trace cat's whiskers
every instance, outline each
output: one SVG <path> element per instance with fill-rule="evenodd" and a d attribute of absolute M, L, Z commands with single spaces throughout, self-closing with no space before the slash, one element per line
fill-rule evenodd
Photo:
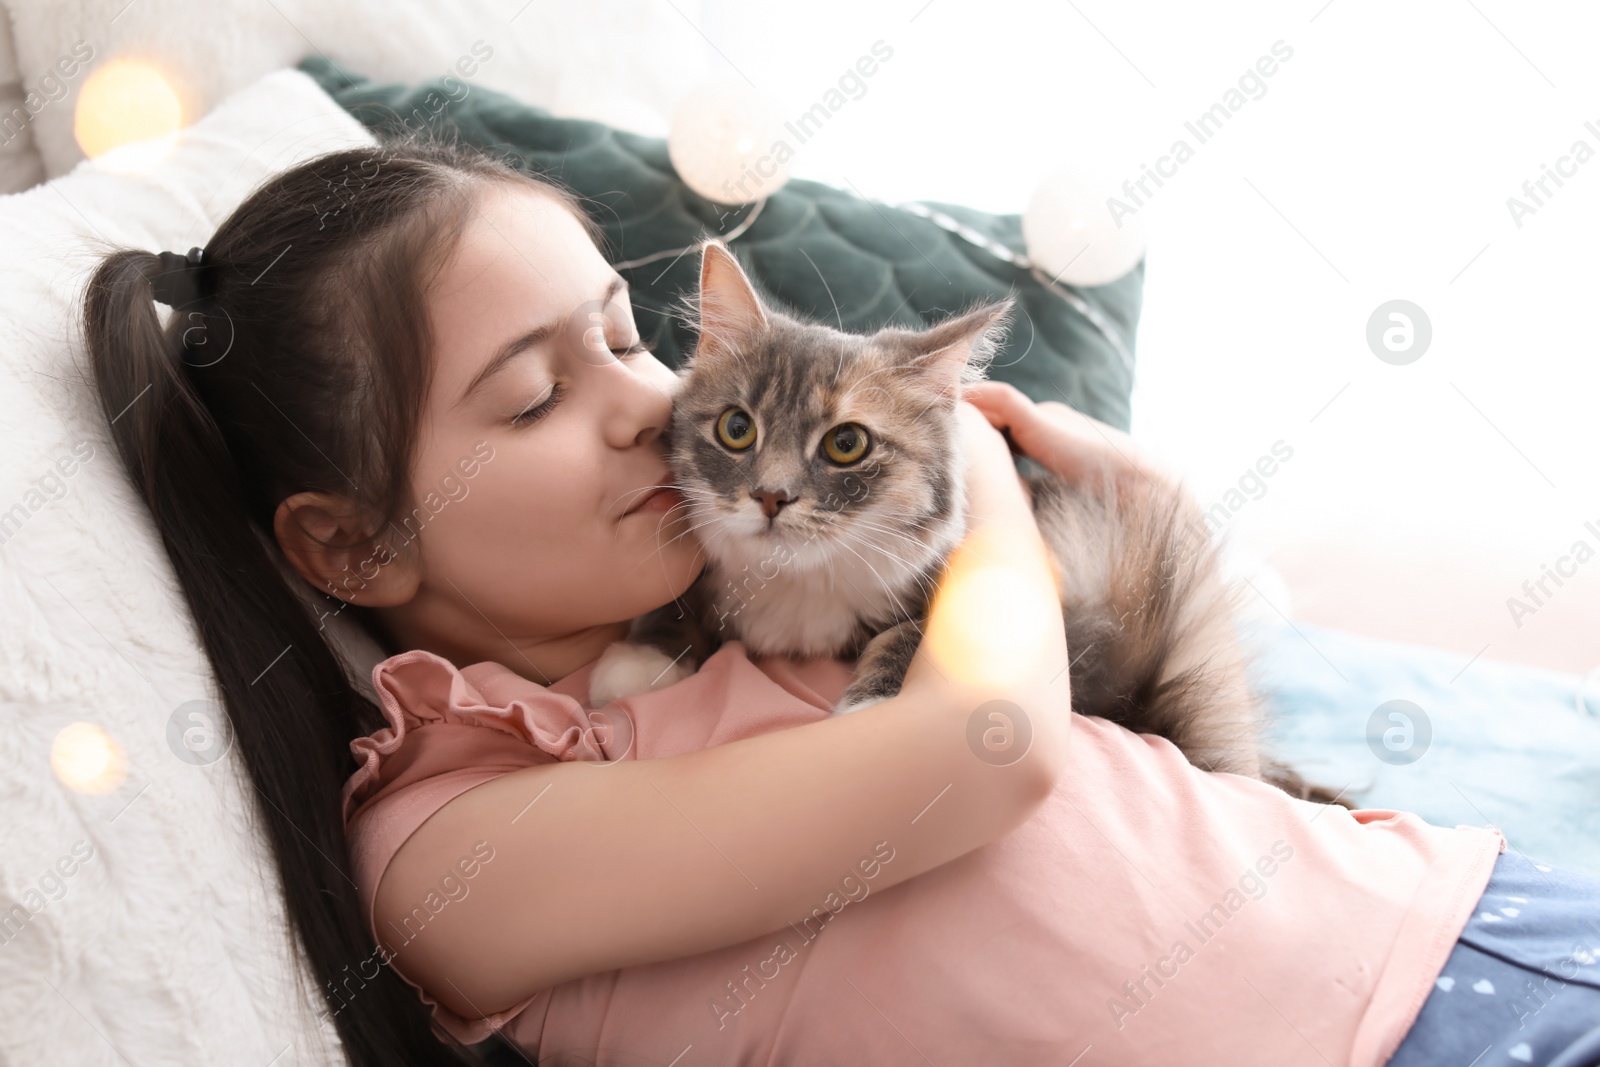
<path fill-rule="evenodd" d="M 704 503 L 713 501 L 716 497 L 711 492 L 695 487 L 680 487 L 679 491 L 683 499 L 682 503 L 673 506 L 674 508 L 691 506 L 697 503 Z"/>
<path fill-rule="evenodd" d="M 853 524 L 905 542 L 920 552 L 926 554 L 935 552 L 933 546 L 929 541 L 913 537 L 901 531 L 866 518 L 857 518 Z M 910 568 L 912 566 L 909 560 L 897 556 L 897 561 Z M 919 525 L 918 528 L 931 535 L 933 531 Z M 880 545 L 879 548 L 888 554 L 888 546 Z"/>
<path fill-rule="evenodd" d="M 895 606 L 901 615 L 905 615 L 905 607 L 898 594 L 877 569 L 867 558 L 853 548 L 849 543 L 851 536 L 848 531 L 840 540 L 839 544 L 863 562 L 878 580 L 885 593 L 895 602 Z M 900 560 L 878 546 L 862 540 L 862 544 L 891 557 L 903 564 L 905 560 Z"/>
<path fill-rule="evenodd" d="M 932 591 L 932 580 L 923 576 L 924 568 L 913 565 L 905 557 L 901 556 L 880 542 L 861 538 L 858 542 L 898 565 L 905 573 L 906 581 L 914 585 L 925 594 Z"/>
<path fill-rule="evenodd" d="M 669 540 L 665 545 L 670 545 L 680 539 L 708 526 L 721 526 L 720 516 L 711 515 L 698 522 L 694 522 L 691 515 L 691 521 L 687 528 Z M 698 539 L 704 547 L 706 539 Z M 691 506 L 686 502 L 683 506 L 687 508 Z"/>
<path fill-rule="evenodd" d="M 626 498 L 632 497 L 636 500 L 661 488 L 678 488 L 675 484 L 670 482 L 642 487 L 626 491 L 614 499 L 609 507 Z"/>
<path fill-rule="evenodd" d="M 710 565 L 710 555 L 705 549 L 703 544 L 697 541 L 695 550 L 690 562 L 691 567 L 703 559 Z M 667 571 L 666 565 L 665 544 L 652 554 L 661 564 L 661 573 L 664 579 L 670 580 L 670 576 Z M 666 543 L 671 544 L 677 537 Z M 648 560 L 651 556 L 646 556 L 644 560 Z"/>
<path fill-rule="evenodd" d="M 861 517 L 856 517 L 853 524 L 867 528 L 904 541 L 920 549 L 927 550 L 932 548 L 927 542 L 875 521 Z M 913 527 L 932 533 L 927 528 L 907 521 L 904 525 Z"/>
<path fill-rule="evenodd" d="M 662 526 L 668 522 L 673 513 L 681 509 L 686 509 L 690 507 L 689 493 L 680 489 L 680 495 L 687 497 L 682 502 L 673 505 L 664 513 L 658 523 L 657 532 L 661 532 Z M 621 536 L 620 524 L 612 526 L 614 539 Z M 673 485 L 667 487 L 679 488 Z"/>
<path fill-rule="evenodd" d="M 925 519 L 920 518 L 916 519 L 908 518 L 895 520 L 903 527 L 914 529 L 928 530 Z"/>
<path fill-rule="evenodd" d="M 906 569 L 909 577 L 925 595 L 931 595 L 935 585 L 931 578 L 925 576 L 923 567 L 914 566 L 906 559 L 898 555 L 887 546 L 862 539 L 861 543 L 894 561 Z"/>
<path fill-rule="evenodd" d="M 692 525 L 668 541 L 666 545 L 671 545 L 677 540 L 706 527 L 720 525 L 714 517 Z M 707 539 L 703 538 L 696 538 L 703 547 L 709 547 Z"/>
<path fill-rule="evenodd" d="M 662 532 L 662 528 L 677 520 L 673 513 L 681 511 L 687 516 L 692 516 L 692 503 L 686 500 L 674 505 L 661 515 L 657 528 L 657 533 Z M 677 539 L 675 536 L 668 544 Z"/>
<path fill-rule="evenodd" d="M 691 509 L 696 501 L 710 498 L 715 495 L 697 487 L 681 485 L 674 483 L 666 483 L 662 485 L 651 486 L 629 492 L 647 493 L 660 488 L 672 488 L 677 490 L 684 499 L 663 513 L 657 527 L 658 535 L 674 518 L 674 513 L 681 510 L 692 515 Z M 663 550 L 699 527 L 691 526 L 661 545 L 659 549 Z M 621 537 L 620 527 L 613 526 L 613 538 Z"/>

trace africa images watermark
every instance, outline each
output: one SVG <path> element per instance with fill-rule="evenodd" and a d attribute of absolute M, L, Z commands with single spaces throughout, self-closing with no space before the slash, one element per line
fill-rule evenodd
<path fill-rule="evenodd" d="M 778 168 L 794 157 L 797 145 L 804 145 L 850 100 L 859 100 L 866 94 L 868 87 L 865 79 L 872 77 L 895 53 L 892 47 L 880 39 L 873 42 L 868 53 L 862 55 L 840 75 L 834 86 L 825 91 L 820 100 L 791 121 L 784 122 L 784 128 L 794 137 L 794 144 L 781 137 L 752 164 L 741 164 L 741 174 L 736 183 L 732 178 L 723 180 L 722 188 L 731 200 L 743 202 L 753 198 L 747 185 L 754 179 L 757 191 L 778 172 Z"/>
<path fill-rule="evenodd" d="M 1526 995 L 1511 998 L 1505 1004 L 1516 1018 L 1519 1029 L 1526 1029 L 1526 1020 L 1538 1014 L 1571 983 L 1565 980 L 1579 977 L 1583 968 L 1600 963 L 1600 938 L 1589 942 L 1575 941 L 1572 950 L 1555 965 L 1563 977 L 1557 977 L 1545 970 L 1537 986 L 1532 977 L 1524 979 L 1522 992 Z M 1600 934 L 1600 926 L 1585 918 L 1583 922 L 1596 934 Z M 1511 896 L 1511 900 L 1526 903 L 1524 899 Z M 1482 917 L 1486 919 L 1493 918 L 1493 913 L 1485 913 Z M 1513 1049 L 1511 1055 L 1519 1059 Z M 1557 988 L 1551 990 L 1552 982 Z M 1509 915 L 1515 908 L 1507 910 Z"/>
<path fill-rule="evenodd" d="M 429 922 L 451 904 L 464 901 L 470 893 L 470 883 L 495 856 L 495 850 L 485 839 L 473 844 L 471 853 L 461 858 L 440 877 L 437 890 L 431 890 L 400 921 L 400 927 L 390 926 L 398 936 L 398 941 L 379 940 L 375 951 L 357 963 L 353 975 L 349 964 L 344 967 L 344 978 L 325 984 L 326 1000 L 338 1006 L 323 1008 L 322 1021 L 335 1016 L 371 981 L 375 979 L 383 966 L 390 965 L 398 950 L 421 934 Z"/>
<path fill-rule="evenodd" d="M 36 887 L 30 886 L 23 890 L 19 901 L 8 909 L 0 912 L 0 944 L 8 944 L 21 934 L 31 923 L 36 915 L 45 910 L 49 903 L 62 899 L 68 891 L 67 880 L 78 874 L 79 868 L 95 856 L 94 846 L 88 841 L 81 839 L 72 844 L 68 852 L 57 859 L 39 879 Z"/>
<path fill-rule="evenodd" d="M 449 503 L 464 501 L 471 491 L 467 481 L 479 473 L 483 465 L 495 458 L 494 449 L 486 440 L 474 443 L 472 454 L 459 459 L 452 469 L 439 480 L 437 487 L 428 491 L 398 527 L 389 525 L 403 536 L 403 545 L 408 545 L 420 537 L 426 525 L 439 515 Z M 357 594 L 376 578 L 382 568 L 400 558 L 396 546 L 385 540 L 374 549 L 373 553 L 356 565 L 354 571 L 348 563 L 342 568 L 343 578 L 327 580 L 327 590 L 342 600 Z M 327 617 L 343 610 L 343 604 L 338 608 L 319 617 L 319 631 L 325 626 Z"/>
<path fill-rule="evenodd" d="M 1382 762 L 1394 766 L 1405 766 L 1420 760 L 1431 746 L 1432 734 L 1431 720 L 1424 709 L 1413 701 L 1399 698 L 1385 701 L 1370 713 L 1366 728 L 1366 742 L 1373 755 Z"/>
<path fill-rule="evenodd" d="M 1269 890 L 1267 880 L 1292 858 L 1295 849 L 1284 840 L 1280 839 L 1270 844 L 1270 855 L 1262 855 L 1252 867 L 1248 867 L 1218 901 L 1193 921 L 1185 921 L 1184 928 L 1201 947 L 1214 938 L 1228 922 L 1250 900 L 1261 900 Z M 1150 1004 L 1160 990 L 1177 977 L 1183 964 L 1193 959 L 1196 953 L 1187 940 L 1180 938 L 1173 943 L 1168 953 L 1151 964 L 1141 965 L 1139 977 L 1123 982 L 1121 994 L 1107 998 L 1107 1008 L 1120 1031 L 1128 1018 L 1137 1014 Z"/>
<path fill-rule="evenodd" d="M 39 77 L 36 87 L 26 93 L 20 106 L 16 106 L 0 117 L 0 145 L 8 145 L 50 104 L 64 99 L 70 92 L 68 83 L 82 71 L 95 57 L 95 47 L 80 38 L 71 47 L 70 53 L 57 58 L 53 70 L 47 70 Z"/>
<path fill-rule="evenodd" d="M 860 859 L 840 880 L 839 889 L 830 891 L 819 906 L 799 925 L 790 924 L 802 950 L 819 937 L 829 922 L 849 904 L 863 900 L 870 894 L 869 881 L 881 873 L 882 867 L 895 858 L 895 851 L 886 839 L 873 844 L 873 851 Z M 709 1010 L 719 1030 L 724 1029 L 768 983 L 780 977 L 783 966 L 798 958 L 799 953 L 787 937 L 774 943 L 772 951 L 752 968 L 748 964 L 742 968 L 742 976 L 738 981 L 730 980 L 725 983 L 727 994 L 708 998 Z"/>
<path fill-rule="evenodd" d="M 1121 188 L 1126 200 L 1113 196 L 1106 200 L 1107 211 L 1118 229 L 1122 228 L 1124 218 L 1136 214 L 1154 195 L 1148 184 L 1153 182 L 1157 190 L 1164 185 L 1162 179 L 1175 177 L 1178 167 L 1195 157 L 1196 146 L 1205 144 L 1220 132 L 1228 120 L 1251 100 L 1260 100 L 1268 91 L 1266 80 L 1277 73 L 1280 63 L 1287 63 L 1294 54 L 1293 48 L 1281 39 L 1270 45 L 1270 55 L 1263 55 L 1237 79 L 1237 87 L 1227 89 L 1219 100 L 1193 120 L 1184 122 L 1184 129 L 1194 138 L 1195 147 L 1182 137 L 1175 140 L 1167 153 L 1157 158 L 1154 167 L 1141 163 L 1141 175 L 1136 179 L 1125 180 Z"/>
<path fill-rule="evenodd" d="M 313 204 L 306 205 L 319 221 L 319 231 L 325 227 L 328 219 L 339 214 L 347 206 L 353 203 L 357 194 L 381 174 L 382 161 L 368 157 L 358 164 L 356 174 L 351 176 L 349 164 L 341 168 L 341 176 L 338 181 L 327 177 L 321 179 L 327 191 L 327 196 L 319 199 Z M 331 197 L 334 206 L 325 207 Z M 370 164 L 371 174 L 367 173 Z M 353 180 L 357 183 L 352 187 Z"/>
<path fill-rule="evenodd" d="M 71 486 L 66 482 L 95 457 L 95 446 L 87 440 L 76 442 L 70 451 L 58 457 L 46 472 L 38 477 L 12 506 L 0 512 L 0 545 L 8 544 L 20 531 L 30 518 L 48 505 L 65 497 Z"/>
<path fill-rule="evenodd" d="M 175 708 L 169 716 L 165 732 L 165 737 L 170 751 L 181 761 L 192 766 L 208 766 L 223 758 L 231 750 L 234 737 L 231 721 L 223 708 L 215 701 L 202 698 L 187 701 Z"/>
<path fill-rule="evenodd" d="M 713 608 L 717 613 L 717 631 L 726 629 L 726 620 L 742 612 L 753 597 L 778 575 L 782 568 L 797 558 L 795 551 L 786 540 L 780 543 L 756 564 L 756 571 L 752 575 L 749 563 L 742 568 L 742 576 L 737 579 L 729 578 L 725 581 L 725 589 L 717 593 Z M 867 458 L 872 461 L 846 475 L 844 481 L 845 495 L 830 490 L 821 503 L 821 509 L 837 515 L 849 503 L 860 504 L 870 493 L 869 482 L 881 472 L 884 460 L 894 454 L 892 447 L 883 445 Z M 824 528 L 832 528 L 832 523 L 813 526 L 801 545 L 809 545 Z M 725 610 L 735 602 L 739 606 Z M 766 573 L 769 564 L 772 573 Z"/>
<path fill-rule="evenodd" d="M 470 54 L 462 54 L 441 79 L 445 95 L 441 97 L 438 92 L 430 89 L 424 97 L 422 103 L 428 109 L 425 113 L 422 107 L 414 108 L 402 121 L 407 129 L 418 130 L 429 125 L 451 104 L 458 104 L 470 94 L 470 88 L 463 79 L 470 79 L 479 72 L 481 64 L 487 63 L 494 56 L 494 49 L 481 38 L 470 45 Z"/>
<path fill-rule="evenodd" d="M 1541 163 L 1541 174 L 1522 183 L 1521 189 L 1524 199 L 1514 195 L 1507 198 L 1506 205 L 1514 226 L 1519 229 L 1524 226 L 1526 218 L 1537 213 L 1564 185 L 1562 178 L 1575 178 L 1579 167 L 1595 157 L 1596 149 L 1580 137 L 1570 147 L 1568 154 L 1558 157 L 1553 168 L 1548 164 Z M 1600 127 L 1592 120 L 1584 123 L 1584 130 L 1600 142 Z M 1554 183 L 1555 189 L 1550 189 L 1550 183 Z"/>
<path fill-rule="evenodd" d="M 1191 524 L 1191 533 L 1208 539 L 1228 523 L 1248 502 L 1261 500 L 1269 490 L 1268 479 L 1274 476 L 1294 455 L 1293 447 L 1280 438 L 1272 444 L 1268 454 L 1261 455 L 1252 466 L 1247 468 L 1237 480 L 1237 487 L 1228 487 L 1217 501 L 1205 509 Z"/>
<path fill-rule="evenodd" d="M 1564 585 L 1563 579 L 1570 579 L 1576 576 L 1578 568 L 1596 556 L 1596 549 L 1587 538 L 1579 537 L 1571 546 L 1568 553 L 1557 558 L 1553 568 L 1548 564 L 1541 564 L 1541 575 L 1535 579 L 1524 580 L 1521 591 L 1524 597 L 1510 596 L 1505 603 L 1516 627 L 1520 630 L 1526 617 L 1535 613 L 1553 597 L 1554 592 L 1549 585 L 1553 582 L 1557 591 Z M 1587 521 L 1584 530 L 1595 539 L 1595 544 L 1600 544 L 1600 523 Z"/>

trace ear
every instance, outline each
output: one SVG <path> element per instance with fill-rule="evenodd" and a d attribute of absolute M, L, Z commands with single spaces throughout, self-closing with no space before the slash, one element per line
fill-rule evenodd
<path fill-rule="evenodd" d="M 720 241 L 708 240 L 701 245 L 702 258 L 698 307 L 699 321 L 699 338 L 694 357 L 728 351 L 768 324 L 767 316 L 752 285 L 732 253 Z"/>
<path fill-rule="evenodd" d="M 411 601 L 420 585 L 420 571 L 414 557 L 398 554 L 370 534 L 356 508 L 345 498 L 326 493 L 309 491 L 295 494 L 281 502 L 274 516 L 274 533 L 287 561 L 312 587 L 353 604 L 370 607 L 392 607 Z"/>
<path fill-rule="evenodd" d="M 952 411 L 960 398 L 962 385 L 983 380 L 987 368 L 1006 332 L 1006 319 L 1016 303 L 1011 297 L 1000 301 L 983 305 L 947 320 L 912 338 L 910 343 L 918 354 L 910 361 L 937 401 Z"/>

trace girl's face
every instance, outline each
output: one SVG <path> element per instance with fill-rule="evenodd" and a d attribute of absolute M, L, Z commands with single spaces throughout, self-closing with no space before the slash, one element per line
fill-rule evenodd
<path fill-rule="evenodd" d="M 480 197 L 454 256 L 428 295 L 436 358 L 413 467 L 414 499 L 422 505 L 390 531 L 395 544 L 408 540 L 396 578 L 411 596 L 382 610 L 385 623 L 404 648 L 428 648 L 462 665 L 488 658 L 542 683 L 586 664 L 626 632 L 628 621 L 681 595 L 705 564 L 676 492 L 654 492 L 672 482 L 664 438 L 678 377 L 644 348 L 635 327 L 627 290 L 571 213 L 556 200 L 535 190 L 497 186 Z"/>

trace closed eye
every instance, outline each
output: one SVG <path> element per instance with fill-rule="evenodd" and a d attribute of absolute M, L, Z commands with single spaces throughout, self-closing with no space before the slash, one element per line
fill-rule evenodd
<path fill-rule="evenodd" d="M 513 417 L 512 423 L 519 426 L 533 423 L 546 416 L 553 408 L 564 394 L 564 389 L 560 383 L 556 383 L 552 388 L 551 393 L 543 402 L 530 407 Z"/>
<path fill-rule="evenodd" d="M 548 415 L 563 396 L 565 391 L 561 384 L 557 383 L 553 388 L 549 396 L 542 402 L 526 409 L 512 418 L 512 423 L 519 426 L 533 423 Z M 626 358 L 649 351 L 649 346 L 641 340 L 628 348 L 611 350 L 619 359 Z"/>

